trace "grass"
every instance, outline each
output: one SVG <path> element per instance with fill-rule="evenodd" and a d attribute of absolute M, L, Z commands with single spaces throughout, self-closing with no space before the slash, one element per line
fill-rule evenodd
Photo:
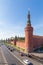
<path fill-rule="evenodd" d="M 5 42 L 6 47 L 7 46 L 10 46 L 17 49 L 18 50 L 23 51 L 24 53 L 25 49 L 23 48 L 21 48 L 12 44 L 9 42 Z"/>

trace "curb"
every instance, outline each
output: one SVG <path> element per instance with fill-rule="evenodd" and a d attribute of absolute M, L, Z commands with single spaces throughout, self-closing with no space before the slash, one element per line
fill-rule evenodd
<path fill-rule="evenodd" d="M 38 57 L 32 54 L 30 54 L 32 58 L 43 64 L 43 60 L 42 60 Z"/>

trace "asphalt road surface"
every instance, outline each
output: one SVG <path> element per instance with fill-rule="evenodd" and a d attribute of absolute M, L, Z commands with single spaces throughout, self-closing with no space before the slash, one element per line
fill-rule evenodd
<path fill-rule="evenodd" d="M 1 45 L 3 46 L 1 47 L 5 56 L 8 63 L 8 65 L 14 65 L 12 64 L 17 65 L 25 65 L 21 62 L 10 53 L 8 49 L 5 45 Z M 15 51 L 13 52 L 12 52 L 15 56 L 22 60 L 24 59 L 28 59 L 32 64 L 33 62 L 33 65 L 43 65 L 42 63 L 38 62 L 38 61 L 31 58 L 25 56 L 21 57 L 20 55 L 21 54 L 16 51 Z"/>
<path fill-rule="evenodd" d="M 5 62 L 3 57 L 4 55 L 2 53 L 1 46 L 0 48 L 0 65 L 5 65 Z"/>
<path fill-rule="evenodd" d="M 8 65 L 23 65 L 23 63 L 22 63 L 16 58 L 9 52 L 5 45 L 2 45 L 1 47 L 2 49 L 6 59 L 8 63 Z"/>
<path fill-rule="evenodd" d="M 25 56 L 20 57 L 22 56 L 16 51 L 13 52 L 14 54 L 15 55 L 21 59 L 21 60 L 26 59 L 27 59 L 34 65 L 43 65 L 43 64 L 36 60 Z"/>

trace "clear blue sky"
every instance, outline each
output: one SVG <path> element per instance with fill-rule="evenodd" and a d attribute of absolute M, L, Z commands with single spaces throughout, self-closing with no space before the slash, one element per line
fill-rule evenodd
<path fill-rule="evenodd" d="M 31 19 L 31 23 L 34 28 L 34 30 L 33 34 L 38 35 L 43 35 L 43 0 L 0 0 L 0 40 L 2 38 L 3 39 L 11 37 L 14 37 L 15 35 L 20 36 L 22 36 L 23 38 L 24 34 L 24 29 L 26 25 L 27 19 L 28 10 L 30 7 Z"/>

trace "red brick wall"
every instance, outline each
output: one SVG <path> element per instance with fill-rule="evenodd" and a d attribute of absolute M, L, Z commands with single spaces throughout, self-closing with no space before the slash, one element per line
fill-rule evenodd
<path fill-rule="evenodd" d="M 25 41 L 17 41 L 16 43 L 16 47 L 17 46 L 21 48 L 25 48 Z"/>
<path fill-rule="evenodd" d="M 35 48 L 39 47 L 43 45 L 43 36 L 33 36 L 33 48 Z"/>
<path fill-rule="evenodd" d="M 30 45 L 31 48 L 34 49 L 39 47 L 43 45 L 43 36 L 39 36 L 33 35 L 31 44 Z M 18 41 L 16 42 L 16 46 L 18 46 L 18 47 L 26 49 L 27 46 L 25 44 L 25 40 L 23 41 Z M 11 41 L 12 44 L 14 44 L 14 41 Z"/>

